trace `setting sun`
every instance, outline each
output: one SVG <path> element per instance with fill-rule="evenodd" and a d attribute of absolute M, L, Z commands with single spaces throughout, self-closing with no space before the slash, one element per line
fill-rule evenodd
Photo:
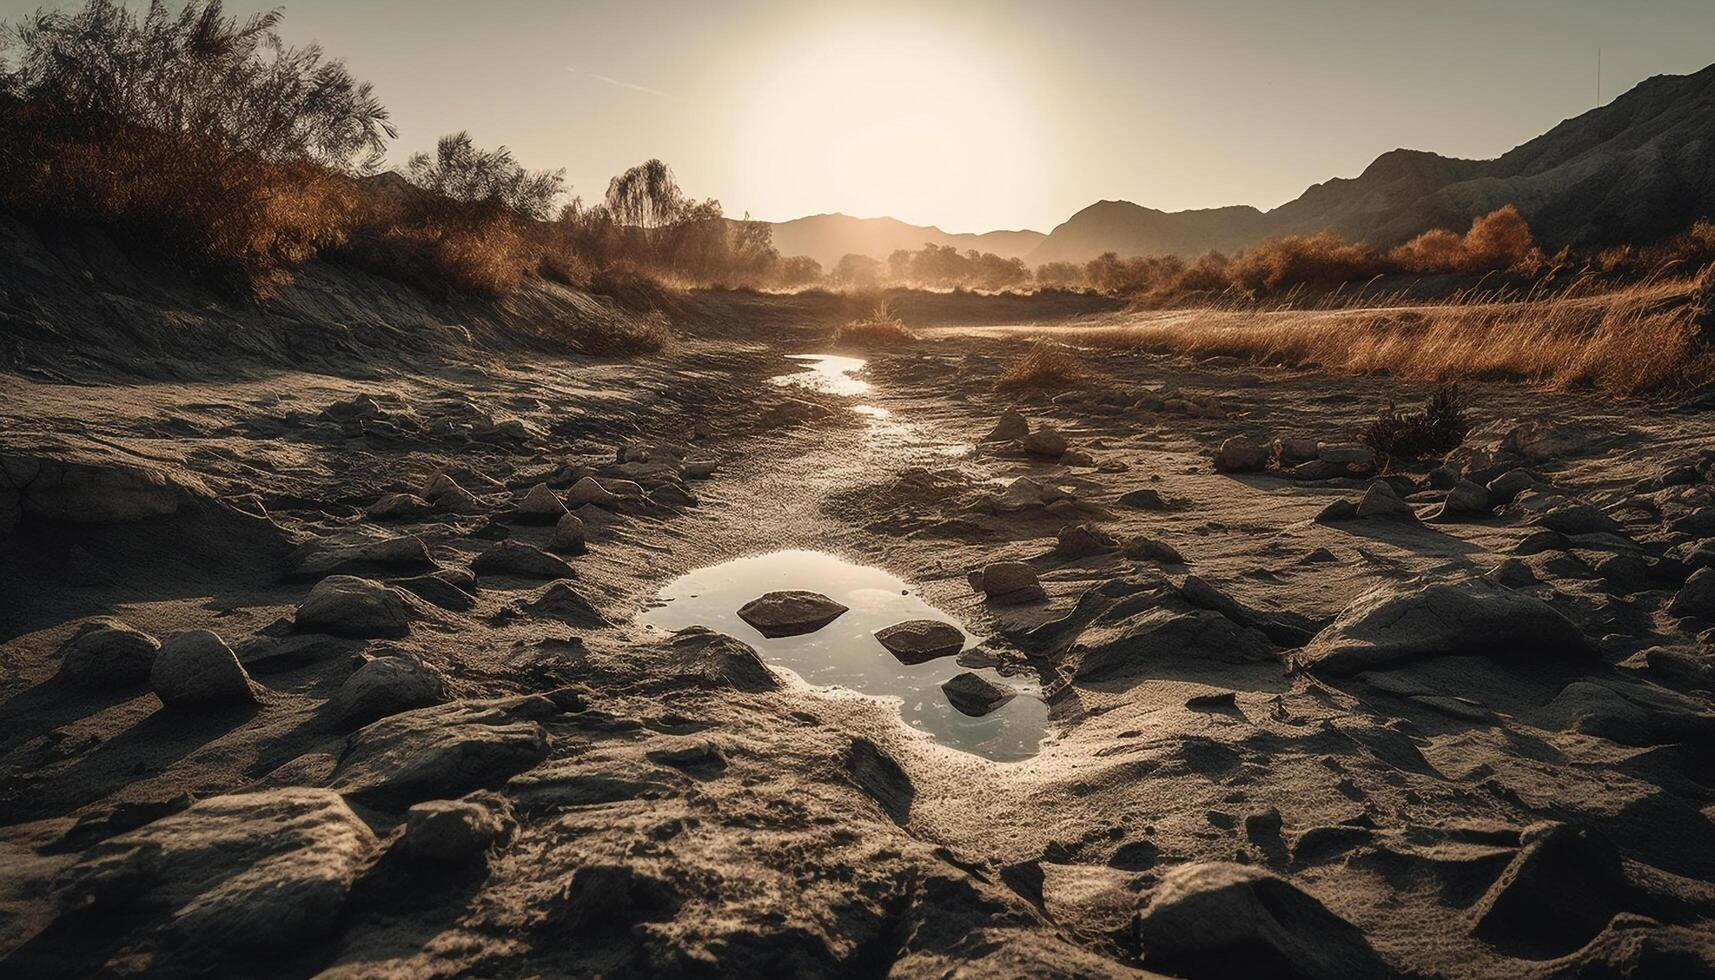
<path fill-rule="evenodd" d="M 829 190 L 841 210 L 865 216 L 887 215 L 962 231 L 982 226 L 989 215 L 983 201 L 1032 194 L 1043 179 L 1038 98 L 1027 85 L 1029 65 L 1002 62 L 996 52 L 981 50 L 956 34 L 897 19 L 854 27 L 831 25 L 758 57 L 731 103 L 734 155 L 744 183 L 734 189 L 734 200 L 765 196 L 787 214 L 828 210 Z"/>

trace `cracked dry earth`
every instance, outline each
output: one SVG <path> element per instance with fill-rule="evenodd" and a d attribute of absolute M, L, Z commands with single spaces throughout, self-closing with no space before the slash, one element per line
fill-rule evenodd
<path fill-rule="evenodd" d="M 819 350 L 816 336 L 746 344 L 696 342 L 635 362 L 489 362 L 355 380 L 284 372 L 230 381 L 48 386 L 13 376 L 1 390 L 0 972 L 19 977 L 110 975 L 443 976 L 1698 976 L 1715 972 L 1715 636 L 1715 418 L 1590 397 L 1472 385 L 1474 432 L 1442 465 L 1378 479 L 1350 441 L 1357 424 L 1414 386 L 1110 353 L 1092 390 L 1018 398 L 993 385 L 1023 349 L 1015 338 L 947 332 L 854 366 L 786 360 Z M 966 649 L 919 668 L 923 704 L 867 696 L 864 681 L 821 687 L 780 666 L 790 645 L 733 626 L 658 629 L 681 575 L 794 548 L 903 583 L 900 593 L 967 632 Z M 1023 719 L 1021 751 L 996 752 L 987 721 L 944 712 L 938 682 L 970 669 L 1013 696 L 992 718 Z M 829 657 L 866 637 L 827 632 Z"/>

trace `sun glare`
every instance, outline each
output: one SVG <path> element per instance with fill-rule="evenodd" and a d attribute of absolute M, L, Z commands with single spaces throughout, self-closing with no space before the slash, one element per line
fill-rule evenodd
<path fill-rule="evenodd" d="M 780 57 L 760 63 L 733 111 L 742 172 L 761 198 L 792 202 L 781 206 L 795 215 L 837 209 L 864 216 L 890 214 L 905 220 L 944 224 L 949 231 L 976 228 L 988 220 L 994 200 L 1031 193 L 1041 178 L 1035 98 L 1021 83 L 1021 66 L 1004 64 L 963 38 L 920 24 L 890 23 L 858 27 L 844 25 L 784 46 Z"/>

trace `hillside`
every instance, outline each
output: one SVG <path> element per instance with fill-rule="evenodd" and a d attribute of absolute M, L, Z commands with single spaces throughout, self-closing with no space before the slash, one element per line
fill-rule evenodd
<path fill-rule="evenodd" d="M 895 249 L 918 250 L 929 244 L 995 253 L 1005 258 L 1024 257 L 1046 237 L 1042 233 L 1028 230 L 994 231 L 981 234 L 947 233 L 936 227 L 914 225 L 891 218 L 859 218 L 832 212 L 772 224 L 773 242 L 783 256 L 808 255 L 829 269 L 848 253 L 868 255 L 884 261 Z"/>
<path fill-rule="evenodd" d="M 1229 251 L 1268 237 L 1330 230 L 1380 244 L 1395 244 L 1435 226 L 1462 230 L 1472 218 L 1506 204 L 1515 204 L 1529 221 L 1539 241 L 1550 248 L 1644 242 L 1660 239 L 1715 211 L 1715 68 L 1714 64 L 1692 75 L 1651 77 L 1605 106 L 1582 113 L 1493 160 L 1464 160 L 1404 148 L 1381 155 L 1356 178 L 1335 178 L 1308 188 L 1300 197 L 1266 213 L 1245 206 L 1168 213 L 1125 202 L 1103 201 L 1082 210 L 1056 228 L 1024 258 L 1033 265 L 1056 260 L 1084 261 L 1109 250 L 1127 254 L 1171 253 L 1190 256 L 1212 249 Z"/>

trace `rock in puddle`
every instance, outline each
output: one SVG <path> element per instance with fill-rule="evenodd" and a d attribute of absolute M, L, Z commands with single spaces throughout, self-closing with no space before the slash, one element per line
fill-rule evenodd
<path fill-rule="evenodd" d="M 958 654 L 964 646 L 965 636 L 959 628 L 949 623 L 935 620 L 913 620 L 896 624 L 874 632 L 877 641 L 904 664 L 911 665 L 920 664 L 938 658 Z"/>
<path fill-rule="evenodd" d="M 1012 699 L 1016 693 L 1011 688 L 996 684 L 977 673 L 965 671 L 944 682 L 941 688 L 954 708 L 967 716 L 980 717 L 995 710 Z"/>
<path fill-rule="evenodd" d="M 766 637 L 774 638 L 805 634 L 817 631 L 848 611 L 847 607 L 821 594 L 803 590 L 781 590 L 767 593 L 747 603 L 738 610 L 738 616 Z"/>

